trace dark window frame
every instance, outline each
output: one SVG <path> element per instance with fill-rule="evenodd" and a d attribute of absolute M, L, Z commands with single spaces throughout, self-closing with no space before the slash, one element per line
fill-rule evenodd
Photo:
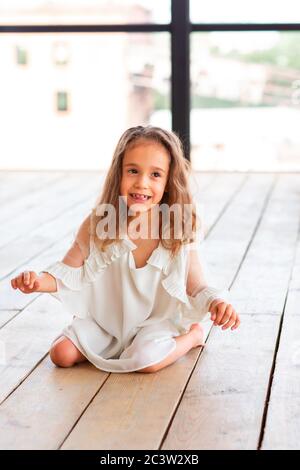
<path fill-rule="evenodd" d="M 194 32 L 233 31 L 300 31 L 300 23 L 191 23 L 189 9 L 189 0 L 171 0 L 171 22 L 168 24 L 139 24 L 95 25 L 12 25 L 4 26 L 0 24 L 0 33 L 99 33 L 116 32 L 139 33 L 147 32 L 151 33 L 160 32 L 166 32 L 170 33 L 171 39 L 171 99 L 172 129 L 182 138 L 184 145 L 186 158 L 190 160 L 190 35 Z"/>

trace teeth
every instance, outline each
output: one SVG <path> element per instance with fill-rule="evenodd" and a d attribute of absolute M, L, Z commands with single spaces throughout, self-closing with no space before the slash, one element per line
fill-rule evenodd
<path fill-rule="evenodd" d="M 148 196 L 144 195 L 136 194 L 138 193 L 133 193 L 132 195 L 134 198 L 141 199 L 145 200 L 148 199 Z"/>

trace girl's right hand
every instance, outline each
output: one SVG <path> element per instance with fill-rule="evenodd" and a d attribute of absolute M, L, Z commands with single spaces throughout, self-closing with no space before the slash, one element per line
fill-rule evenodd
<path fill-rule="evenodd" d="M 22 292 L 27 294 L 39 291 L 40 285 L 39 277 L 35 272 L 31 271 L 24 271 L 16 277 L 11 280 L 11 286 L 15 289 L 20 289 Z"/>

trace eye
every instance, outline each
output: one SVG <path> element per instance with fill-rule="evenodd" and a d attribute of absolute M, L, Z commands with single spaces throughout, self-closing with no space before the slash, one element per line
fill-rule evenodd
<path fill-rule="evenodd" d="M 138 171 L 135 169 L 129 169 L 128 172 L 134 171 Z"/>
<path fill-rule="evenodd" d="M 160 173 L 156 172 L 153 172 L 154 175 L 158 175 L 159 178 L 161 176 Z"/>

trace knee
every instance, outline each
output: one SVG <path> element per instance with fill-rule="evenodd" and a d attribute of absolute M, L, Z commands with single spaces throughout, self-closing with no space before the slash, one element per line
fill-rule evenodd
<path fill-rule="evenodd" d="M 54 364 L 60 367 L 70 367 L 74 365 L 76 360 L 76 348 L 67 337 L 59 342 L 55 343 L 50 350 L 50 358 Z"/>

